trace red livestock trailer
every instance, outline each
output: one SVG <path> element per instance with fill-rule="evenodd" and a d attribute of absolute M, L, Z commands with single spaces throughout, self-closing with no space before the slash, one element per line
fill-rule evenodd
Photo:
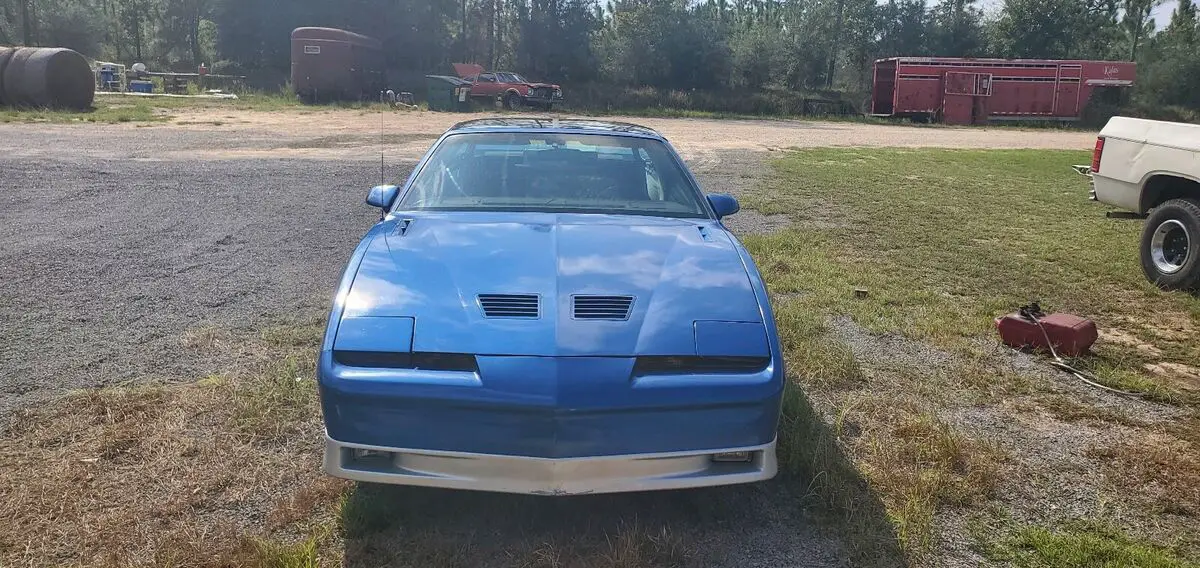
<path fill-rule="evenodd" d="M 1132 86 L 1136 72 L 1135 63 L 1079 60 L 985 59 L 922 57 L 897 57 L 877 60 L 874 66 L 874 83 L 871 101 L 871 115 L 885 117 L 903 117 L 944 122 L 950 124 L 980 124 L 988 121 L 1017 120 L 1073 121 L 1079 119 L 1097 88 L 1120 88 Z"/>

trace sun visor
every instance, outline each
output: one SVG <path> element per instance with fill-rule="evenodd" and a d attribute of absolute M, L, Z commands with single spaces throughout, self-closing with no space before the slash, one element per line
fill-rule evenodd
<path fill-rule="evenodd" d="M 415 318 L 407 317 L 347 317 L 340 322 L 334 344 L 334 349 L 342 351 L 381 352 L 402 353 L 411 351 Z"/>
<path fill-rule="evenodd" d="M 695 321 L 694 327 L 696 354 L 703 357 L 735 356 L 740 357 L 768 357 L 770 353 L 765 326 L 761 323 L 757 322 Z"/>

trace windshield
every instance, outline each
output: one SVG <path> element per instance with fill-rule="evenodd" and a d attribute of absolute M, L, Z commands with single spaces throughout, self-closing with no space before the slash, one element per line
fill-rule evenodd
<path fill-rule="evenodd" d="M 701 196 L 665 144 L 656 140 L 611 135 L 542 133 L 469 133 L 450 136 L 439 146 L 419 173 L 396 209 L 404 210 L 524 211 L 650 215 L 667 217 L 708 218 Z"/>

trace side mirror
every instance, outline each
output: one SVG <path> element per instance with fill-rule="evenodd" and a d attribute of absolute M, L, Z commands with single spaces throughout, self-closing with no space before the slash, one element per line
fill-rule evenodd
<path fill-rule="evenodd" d="M 737 200 L 732 196 L 724 194 L 709 194 L 707 197 L 709 203 L 717 215 L 719 219 L 735 214 L 740 211 L 740 206 Z"/>
<path fill-rule="evenodd" d="M 396 199 L 399 193 L 399 188 L 394 185 L 381 185 L 373 187 L 370 191 L 366 200 L 367 204 L 382 209 L 384 214 L 392 205 Z"/>

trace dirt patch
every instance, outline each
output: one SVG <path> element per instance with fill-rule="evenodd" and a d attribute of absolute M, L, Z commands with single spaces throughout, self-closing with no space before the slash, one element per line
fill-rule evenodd
<path fill-rule="evenodd" d="M 1153 364 L 1146 364 L 1144 368 L 1155 375 L 1165 379 L 1174 386 L 1183 390 L 1196 391 L 1200 391 L 1200 368 L 1177 363 L 1165 362 Z"/>
<path fill-rule="evenodd" d="M 1190 316 L 1184 313 L 1176 313 L 1161 311 L 1156 311 L 1151 318 L 1142 318 L 1124 317 L 1118 318 L 1124 327 L 1143 330 L 1150 335 L 1166 341 L 1185 341 L 1195 337 L 1199 332 L 1193 325 Z"/>
<path fill-rule="evenodd" d="M 175 122 L 151 126 L 122 124 L 101 126 L 10 124 L 0 126 L 6 135 L 0 137 L 0 156 L 29 159 L 77 158 L 213 160 L 304 157 L 343 160 L 377 160 L 378 152 L 368 151 L 371 137 L 382 130 L 388 136 L 434 139 L 455 123 L 491 115 L 413 111 L 380 113 L 372 111 L 326 109 L 301 111 L 269 112 L 213 108 L 175 110 Z M 1096 135 L 1084 132 L 973 128 L 919 128 L 897 125 L 780 120 L 655 119 L 631 117 L 601 117 L 643 124 L 662 132 L 688 160 L 703 159 L 706 152 L 720 153 L 727 164 L 730 154 L 767 153 L 781 148 L 840 146 L 879 146 L 973 148 L 1050 148 L 1089 149 Z M 392 143 L 389 152 L 400 158 L 416 159 L 423 148 L 412 149 L 410 143 Z M 363 146 L 330 145 L 330 140 L 344 140 L 361 138 Z M 288 148 L 289 144 L 310 145 L 321 139 L 321 147 Z M 298 155 L 296 150 L 321 150 L 317 153 Z M 734 177 L 741 174 L 732 165 L 728 170 Z"/>
<path fill-rule="evenodd" d="M 1152 344 L 1143 341 L 1131 334 L 1115 329 L 1105 329 L 1099 332 L 1099 339 L 1105 342 L 1109 342 L 1120 345 L 1131 347 L 1144 354 L 1151 357 L 1162 357 L 1162 350 Z"/>

